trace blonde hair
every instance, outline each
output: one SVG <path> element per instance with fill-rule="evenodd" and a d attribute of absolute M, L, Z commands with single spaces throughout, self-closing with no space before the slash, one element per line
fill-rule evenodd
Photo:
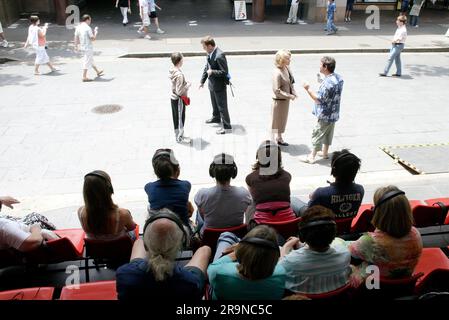
<path fill-rule="evenodd" d="M 289 50 L 283 49 L 277 52 L 275 56 L 275 66 L 279 68 L 283 67 L 285 66 L 285 62 L 287 57 L 291 57 L 291 53 Z"/>
<path fill-rule="evenodd" d="M 153 222 L 146 230 L 144 236 L 144 242 L 147 248 L 149 269 L 151 270 L 156 281 L 163 281 L 172 275 L 175 264 L 175 260 L 179 251 L 181 250 L 182 246 L 183 233 L 176 224 L 176 223 L 168 219 L 162 218 Z"/>
<path fill-rule="evenodd" d="M 375 209 L 375 213 L 372 220 L 372 224 L 377 228 L 395 238 L 401 238 L 409 233 L 413 224 L 413 218 L 410 203 L 405 195 L 399 195 L 383 203 Z M 400 191 L 396 186 L 389 185 L 391 186 L 382 187 L 377 189 L 374 195 L 374 205 L 376 206 L 385 194 L 392 191 Z"/>

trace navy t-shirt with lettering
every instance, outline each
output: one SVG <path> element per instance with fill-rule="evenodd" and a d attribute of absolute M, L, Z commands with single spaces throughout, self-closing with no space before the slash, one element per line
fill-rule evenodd
<path fill-rule="evenodd" d="M 312 195 L 308 205 L 310 207 L 316 205 L 321 205 L 332 210 L 336 216 L 336 219 L 355 217 L 362 202 L 364 194 L 364 189 L 362 185 L 354 183 L 346 187 L 339 187 L 334 183 L 329 186 L 316 189 Z"/>

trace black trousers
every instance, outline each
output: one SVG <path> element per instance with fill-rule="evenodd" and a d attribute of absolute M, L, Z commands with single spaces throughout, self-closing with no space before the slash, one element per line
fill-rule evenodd
<path fill-rule="evenodd" d="M 216 91 L 210 91 L 211 100 L 213 109 L 213 113 L 212 117 L 216 120 L 221 120 L 224 129 L 232 129 L 227 103 L 227 93 L 226 88 L 224 90 Z"/>
<path fill-rule="evenodd" d="M 171 99 L 172 115 L 174 127 L 175 130 L 179 129 L 179 107 L 178 105 L 179 101 L 178 99 L 176 100 Z M 181 99 L 182 107 L 182 128 L 184 127 L 185 121 L 185 106 L 183 101 Z"/>

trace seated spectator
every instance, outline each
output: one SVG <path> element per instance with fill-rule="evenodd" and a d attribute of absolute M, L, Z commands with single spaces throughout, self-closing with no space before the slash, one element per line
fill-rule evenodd
<path fill-rule="evenodd" d="M 82 227 L 88 238 L 106 240 L 110 240 L 115 239 L 127 234 L 134 240 L 136 238 L 134 230 L 137 226 L 133 219 L 129 210 L 123 208 L 119 208 L 112 200 L 113 189 L 110 177 L 106 172 L 100 170 L 96 170 L 85 175 L 83 190 L 84 206 L 80 207 L 78 211 L 78 216 Z"/>
<path fill-rule="evenodd" d="M 209 171 L 210 176 L 216 180 L 216 186 L 209 188 L 200 189 L 195 196 L 195 203 L 198 209 L 197 216 L 197 228 L 200 229 L 202 234 L 205 228 L 223 228 L 237 226 L 242 224 L 244 219 L 244 213 L 252 202 L 251 196 L 246 188 L 231 186 L 229 182 L 237 176 L 238 169 L 233 157 L 223 153 L 216 156 L 210 166 Z"/>
<path fill-rule="evenodd" d="M 122 266 L 116 272 L 117 291 L 119 300 L 144 300 L 148 301 L 164 299 L 183 300 L 198 300 L 202 299 L 206 276 L 206 271 L 212 250 L 207 245 L 198 249 L 186 266 L 182 267 L 177 264 L 175 260 L 182 247 L 186 234 L 181 221 L 178 216 L 166 209 L 156 212 L 151 212 L 150 217 L 145 225 L 143 233 L 143 239 L 138 239 L 134 244 L 130 263 Z"/>
<path fill-rule="evenodd" d="M 166 208 L 178 215 L 181 220 L 190 231 L 192 230 L 189 219 L 193 212 L 193 207 L 189 201 L 189 195 L 191 188 L 190 182 L 178 179 L 180 172 L 180 168 L 179 163 L 176 159 L 172 150 L 170 149 L 158 149 L 153 156 L 152 163 L 155 173 L 159 180 L 147 183 L 144 188 L 147 195 L 148 195 L 149 207 L 150 210 L 158 210 Z"/>
<path fill-rule="evenodd" d="M 321 205 L 332 210 L 335 215 L 335 219 L 352 218 L 356 216 L 363 199 L 364 194 L 364 190 L 363 186 L 354 182 L 355 178 L 360 167 L 361 161 L 358 157 L 351 153 L 346 149 L 341 150 L 333 153 L 331 164 L 331 175 L 335 178 L 335 182 L 330 184 L 330 186 L 318 188 L 311 194 L 308 208 L 317 205 Z"/>
<path fill-rule="evenodd" d="M 272 141 L 267 140 L 259 146 L 256 156 L 256 162 L 253 167 L 253 172 L 246 177 L 246 182 L 249 188 L 255 207 L 255 212 L 252 218 L 258 224 L 262 224 L 267 222 L 295 220 L 296 216 L 291 206 L 291 200 L 297 200 L 290 197 L 290 187 L 291 175 L 282 168 L 282 157 L 280 147 Z"/>
<path fill-rule="evenodd" d="M 27 225 L 21 222 L 12 220 L 5 218 L 0 218 L 0 250 L 14 249 L 23 252 L 28 252 L 40 247 L 45 240 L 57 239 L 59 237 L 50 230 L 42 229 L 38 223 L 30 225 Z M 12 209 L 14 204 L 20 203 L 14 198 L 7 196 L 2 196 L 0 199 L 0 211 L 3 205 Z M 36 214 L 30 214 L 35 216 L 44 217 Z M 29 219 L 30 222 L 33 219 Z"/>
<path fill-rule="evenodd" d="M 254 228 L 241 240 L 232 233 L 228 232 L 222 233 L 218 241 L 217 250 L 214 261 L 209 267 L 207 272 L 213 292 L 212 297 L 216 300 L 228 299 L 237 300 L 273 300 L 282 299 L 284 293 L 285 279 L 285 271 L 283 267 L 278 264 L 280 253 L 277 243 L 277 235 L 275 230 L 265 225 L 261 225 Z M 222 253 L 227 254 L 220 258 Z"/>
<path fill-rule="evenodd" d="M 393 278 L 399 278 L 411 276 L 421 254 L 422 248 L 422 241 L 418 230 L 412 226 L 413 222 L 412 211 L 408 200 L 404 192 L 400 190 L 395 186 L 388 186 L 377 189 L 374 195 L 374 215 L 372 221 L 373 226 L 376 228 L 374 232 L 369 232 L 363 235 L 356 241 L 349 245 L 349 249 L 353 258 L 362 260 L 364 262 L 356 268 L 355 280 L 361 281 L 366 276 L 365 271 L 366 266 L 370 264 L 379 266 L 380 277 Z"/>
<path fill-rule="evenodd" d="M 286 284 L 286 289 L 291 292 L 298 293 L 316 294 L 329 292 L 344 286 L 348 283 L 351 270 L 350 264 L 351 256 L 344 240 L 336 237 L 337 230 L 334 213 L 330 210 L 320 205 L 308 208 L 299 224 L 299 234 L 300 238 L 292 237 L 285 243 L 281 250 L 281 257 L 280 264 L 285 268 L 287 277 Z"/>

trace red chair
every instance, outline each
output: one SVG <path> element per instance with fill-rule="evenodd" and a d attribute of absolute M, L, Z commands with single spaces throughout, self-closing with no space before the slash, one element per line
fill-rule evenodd
<path fill-rule="evenodd" d="M 269 222 L 264 223 L 264 224 L 273 228 L 277 231 L 278 234 L 282 236 L 285 240 L 289 238 L 291 236 L 298 236 L 298 224 L 301 220 L 301 217 L 298 217 L 293 220 L 288 221 L 272 222 L 267 223 Z"/>
<path fill-rule="evenodd" d="M 447 256 L 443 252 L 440 248 L 423 248 L 421 256 L 418 261 L 417 265 L 415 268 L 415 272 L 421 272 L 425 275 L 423 279 L 435 269 L 444 269 L 449 270 L 449 260 Z M 419 280 L 418 283 L 419 284 L 422 280 Z"/>
<path fill-rule="evenodd" d="M 35 288 L 29 288 L 12 290 L 0 292 L 0 300 L 52 300 L 54 291 L 54 287 L 39 287 Z"/>
<path fill-rule="evenodd" d="M 352 221 L 351 229 L 351 233 L 357 233 L 370 232 L 374 231 L 374 227 L 371 223 L 371 221 L 375 213 L 371 210 L 372 206 L 371 204 L 363 204 L 359 209 L 359 211 L 357 215 Z"/>
<path fill-rule="evenodd" d="M 19 265 L 23 263 L 23 254 L 22 254 L 18 251 L 14 249 L 7 249 L 3 250 L 0 250 L 0 268 L 11 266 Z"/>
<path fill-rule="evenodd" d="M 449 269 L 435 269 L 425 276 L 416 286 L 415 290 L 417 295 L 422 295 L 426 293 L 433 292 L 449 292 Z"/>
<path fill-rule="evenodd" d="M 77 289 L 77 285 L 66 286 L 62 288 L 60 300 L 117 300 L 116 281 L 100 281 L 96 282 L 79 284 L 79 286 Z"/>
<path fill-rule="evenodd" d="M 446 206 L 446 213 L 442 223 L 446 225 L 449 224 L 449 210 L 448 212 L 449 204 L 449 198 L 434 198 L 432 199 L 428 199 L 424 201 L 424 202 L 430 206 L 435 206 L 440 208 L 443 210 L 438 204 L 439 203 L 444 204 L 442 205 Z"/>
<path fill-rule="evenodd" d="M 206 245 L 210 247 L 211 247 L 213 253 L 215 251 L 217 244 L 218 239 L 221 233 L 226 232 L 231 232 L 235 234 L 239 237 L 241 238 L 245 236 L 247 232 L 247 224 L 243 224 L 238 226 L 226 228 L 205 228 L 203 233 L 201 243 L 202 241 L 202 245 Z"/>
<path fill-rule="evenodd" d="M 349 283 L 345 285 L 344 286 L 332 291 L 326 293 L 314 294 L 303 294 L 307 297 L 313 300 L 344 300 L 349 298 L 354 289 Z"/>
<path fill-rule="evenodd" d="M 410 296 L 414 295 L 416 284 L 419 278 L 420 278 L 424 275 L 421 271 L 420 273 L 416 273 L 410 277 L 394 279 L 380 277 L 379 282 L 379 288 L 368 289 L 363 283 L 356 291 L 356 296 L 364 300 L 369 299 L 393 299 L 401 297 Z"/>
<path fill-rule="evenodd" d="M 83 259 L 84 242 L 85 232 L 81 229 L 65 229 L 63 230 L 56 230 L 55 232 L 61 239 L 50 240 L 45 242 L 44 245 L 35 250 L 32 251 L 25 254 L 26 263 L 43 264 L 59 263 L 66 261 L 71 261 Z"/>

